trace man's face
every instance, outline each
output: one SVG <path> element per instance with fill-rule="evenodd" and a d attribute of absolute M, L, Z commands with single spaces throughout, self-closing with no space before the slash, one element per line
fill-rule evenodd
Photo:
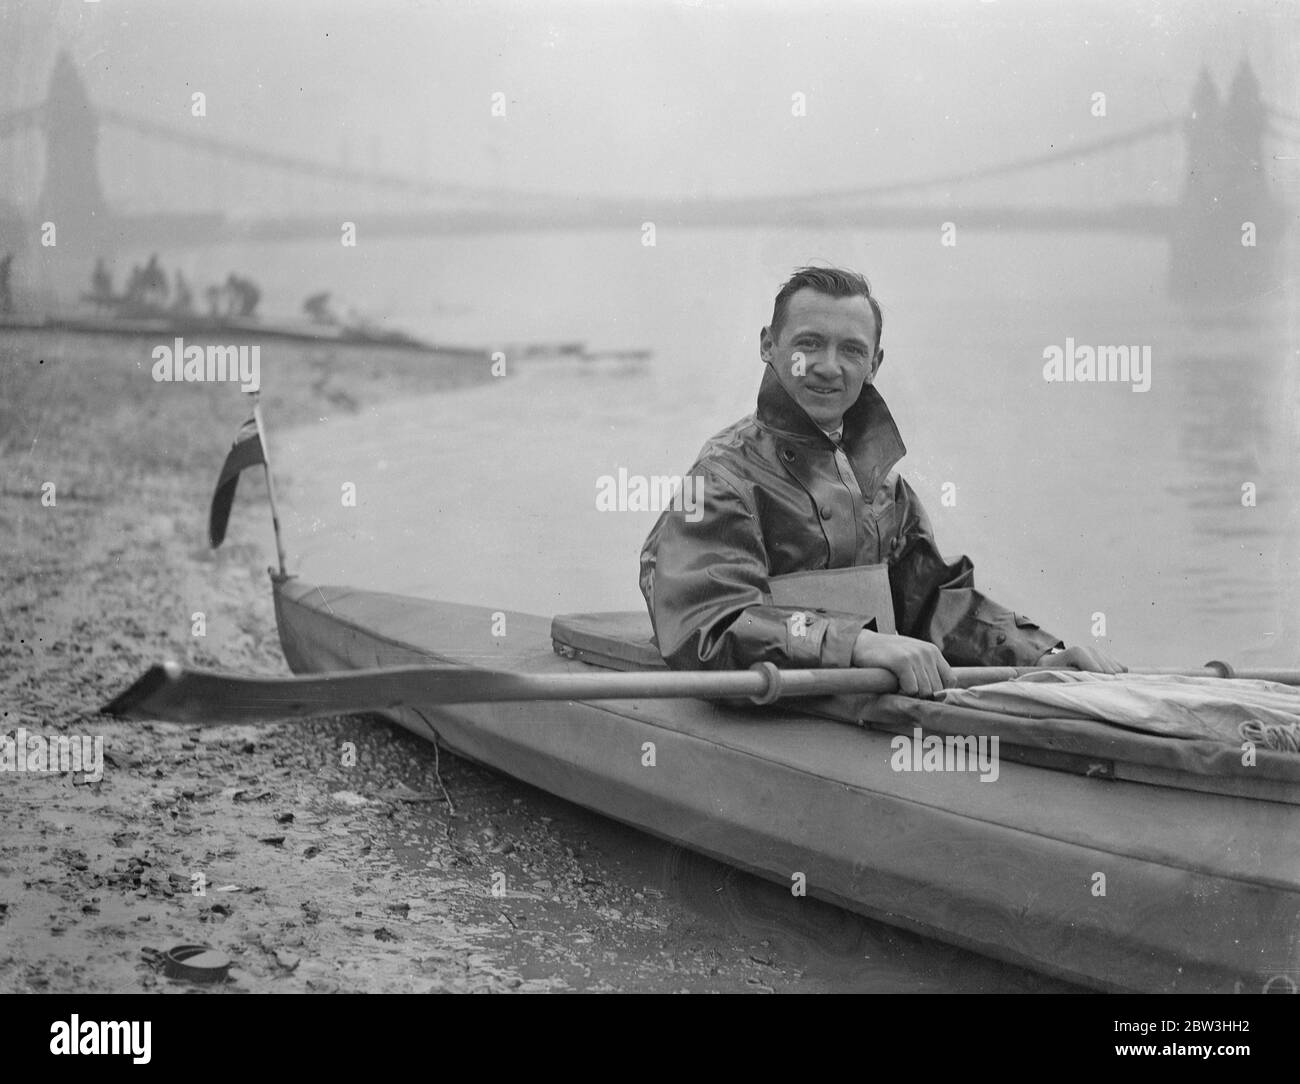
<path fill-rule="evenodd" d="M 764 328 L 760 338 L 761 356 L 772 367 L 785 390 L 819 427 L 830 431 L 838 427 L 846 410 L 857 400 L 865 383 L 872 381 L 883 357 L 877 343 L 878 328 L 868 299 L 860 296 L 836 298 L 805 287 L 794 294 L 789 300 L 779 338 L 773 338 L 770 328 Z"/>

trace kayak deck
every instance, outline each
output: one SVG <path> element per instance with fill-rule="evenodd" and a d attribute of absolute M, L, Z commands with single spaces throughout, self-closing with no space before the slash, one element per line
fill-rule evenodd
<path fill-rule="evenodd" d="M 1300 808 L 1292 805 L 1081 776 L 1003 760 L 995 781 L 973 772 L 902 772 L 891 769 L 891 735 L 811 717 L 788 706 L 765 710 L 693 700 L 623 700 L 598 702 L 525 702 L 394 709 L 393 720 L 462 754 L 588 808 L 789 886 L 802 874 L 810 894 L 878 919 L 1055 976 L 1104 988 L 1171 992 L 1257 990 L 1271 977 L 1300 969 Z M 495 636 L 492 609 L 306 583 L 293 578 L 274 581 L 277 619 L 285 655 L 295 673 L 436 662 L 531 674 L 590 671 L 586 663 L 560 657 L 552 650 L 549 619 L 507 612 L 504 636 Z"/>

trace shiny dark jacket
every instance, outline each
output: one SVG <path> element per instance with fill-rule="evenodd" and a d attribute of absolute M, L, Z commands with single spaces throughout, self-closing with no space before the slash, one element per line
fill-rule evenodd
<path fill-rule="evenodd" d="M 861 616 L 820 609 L 803 628 L 792 627 L 792 609 L 772 605 L 768 577 L 802 571 L 887 563 L 898 633 L 935 643 L 951 665 L 1032 665 L 1059 640 L 975 590 L 973 565 L 965 556 L 948 563 L 938 553 L 928 518 L 912 488 L 892 469 L 906 451 L 891 415 L 879 393 L 869 383 L 844 418 L 843 457 L 838 463 L 834 444 L 783 389 L 771 367 L 765 369 L 755 412 L 707 442 L 690 474 L 702 478 L 702 516 L 692 523 L 685 509 L 665 511 L 642 549 L 640 582 L 662 656 L 675 669 L 733 669 L 768 660 L 782 667 L 847 667 L 858 632 L 871 624 Z"/>

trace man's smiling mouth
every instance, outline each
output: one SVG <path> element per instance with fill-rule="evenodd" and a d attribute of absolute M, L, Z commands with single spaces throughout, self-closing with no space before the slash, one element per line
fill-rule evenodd
<path fill-rule="evenodd" d="M 840 393 L 840 389 L 836 388 L 824 388 L 805 385 L 806 389 L 811 393 L 823 396 L 828 396 L 835 395 Z"/>

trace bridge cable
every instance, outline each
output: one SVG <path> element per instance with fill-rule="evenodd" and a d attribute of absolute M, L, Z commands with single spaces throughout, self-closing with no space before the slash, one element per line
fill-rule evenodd
<path fill-rule="evenodd" d="M 1007 174 L 1071 159 L 1135 142 L 1182 126 L 1185 121 L 1177 119 L 1160 121 L 1117 135 L 1105 137 L 1077 146 L 1056 150 L 998 165 L 960 172 L 852 189 L 830 190 L 805 194 L 799 197 L 817 199 L 854 198 L 964 182 Z"/>
<path fill-rule="evenodd" d="M 154 138 L 187 146 L 211 153 L 234 157 L 246 162 L 377 188 L 390 188 L 435 195 L 489 196 L 516 199 L 532 197 L 547 197 L 552 194 L 501 188 L 492 188 L 423 180 L 386 174 L 371 173 L 348 167 L 337 166 L 262 149 L 214 137 L 195 135 L 110 109 L 102 109 L 99 114 L 108 122 Z"/>

